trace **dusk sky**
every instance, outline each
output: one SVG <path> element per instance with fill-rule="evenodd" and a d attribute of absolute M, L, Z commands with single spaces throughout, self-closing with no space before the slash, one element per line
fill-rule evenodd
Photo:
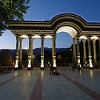
<path fill-rule="evenodd" d="M 30 0 L 29 7 L 30 5 L 30 7 L 27 12 L 27 13 L 24 18 L 26 20 L 37 21 L 41 21 L 50 20 L 55 16 L 62 13 L 73 13 L 78 15 L 85 19 L 86 21 L 91 22 L 99 22 L 100 24 L 100 0 Z M 5 31 L 3 35 L 0 38 L 0 49 L 15 49 L 16 47 L 16 39 L 14 35 L 8 30 L 6 31 Z M 58 33 L 56 39 L 56 47 L 59 48 L 66 48 L 71 46 L 72 42 L 72 37 L 67 33 Z M 34 48 L 38 48 L 41 47 L 41 40 L 39 39 L 35 39 L 33 43 L 34 43 Z M 52 41 L 49 39 L 45 39 L 44 46 L 47 47 L 52 47 Z M 28 39 L 24 39 L 23 42 L 23 48 L 28 47 Z"/>

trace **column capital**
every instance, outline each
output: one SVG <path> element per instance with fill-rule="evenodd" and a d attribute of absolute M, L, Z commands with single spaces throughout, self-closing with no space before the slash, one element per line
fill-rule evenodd
<path fill-rule="evenodd" d="M 33 35 L 32 34 L 28 34 L 28 37 L 32 37 Z"/>
<path fill-rule="evenodd" d="M 20 38 L 20 36 L 16 35 L 16 38 Z"/>
<path fill-rule="evenodd" d="M 88 39 L 82 39 L 83 43 L 84 42 Z"/>
<path fill-rule="evenodd" d="M 87 37 L 89 41 L 90 39 L 91 41 L 91 37 Z"/>
<path fill-rule="evenodd" d="M 40 35 L 41 38 L 44 38 L 45 35 Z"/>
<path fill-rule="evenodd" d="M 56 35 L 52 35 L 53 38 L 56 38 Z"/>
<path fill-rule="evenodd" d="M 19 37 L 19 40 L 22 41 L 24 39 L 21 37 Z"/>
<path fill-rule="evenodd" d="M 96 40 L 96 39 L 92 39 L 92 40 L 95 44 Z"/>

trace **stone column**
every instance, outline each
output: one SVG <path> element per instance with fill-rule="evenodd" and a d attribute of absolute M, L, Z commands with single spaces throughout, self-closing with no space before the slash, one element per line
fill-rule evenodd
<path fill-rule="evenodd" d="M 94 66 L 97 67 L 97 61 L 96 48 L 96 40 L 95 39 L 91 40 L 93 41 L 93 49 L 94 61 Z"/>
<path fill-rule="evenodd" d="M 44 36 L 41 36 L 41 69 L 44 69 Z"/>
<path fill-rule="evenodd" d="M 89 66 L 92 70 L 93 66 L 92 62 L 91 49 L 90 42 L 91 40 L 89 36 L 88 39 L 88 54 L 89 62 Z"/>
<path fill-rule="evenodd" d="M 84 64 L 86 61 L 86 47 L 85 43 L 86 45 L 86 40 L 85 39 L 81 40 L 83 41 L 83 46 L 84 58 Z"/>
<path fill-rule="evenodd" d="M 56 47 L 55 38 L 57 37 L 53 36 L 52 41 L 52 57 L 53 61 L 52 64 L 53 62 L 53 67 L 56 67 Z"/>
<path fill-rule="evenodd" d="M 20 46 L 19 57 L 20 57 L 19 60 L 19 68 L 22 69 L 22 38 L 20 36 Z"/>
<path fill-rule="evenodd" d="M 99 38 L 99 63 L 100 61 L 100 36 Z"/>
<path fill-rule="evenodd" d="M 31 63 L 32 63 L 31 59 L 32 61 L 32 36 L 29 36 L 29 47 L 28 60 L 28 69 L 31 69 L 32 67 Z"/>
<path fill-rule="evenodd" d="M 33 62 L 34 58 L 33 49 L 33 41 L 34 39 L 32 37 L 32 43 L 31 54 L 31 59 L 32 63 L 31 64 L 33 69 Z"/>
<path fill-rule="evenodd" d="M 79 40 L 79 36 L 77 39 L 77 63 L 80 64 L 80 53 L 79 44 L 80 46 Z"/>
<path fill-rule="evenodd" d="M 16 36 L 16 56 L 15 65 L 15 69 L 17 69 L 19 64 L 19 38 L 20 37 Z"/>
<path fill-rule="evenodd" d="M 76 38 L 77 37 L 73 38 L 73 58 L 76 59 L 76 47 L 75 40 L 76 42 Z"/>
<path fill-rule="evenodd" d="M 96 59 L 97 58 L 96 53 L 96 40 L 94 38 L 93 43 L 93 47 L 94 59 Z"/>
<path fill-rule="evenodd" d="M 76 46 L 75 41 L 76 43 L 76 37 L 74 37 L 73 40 L 73 55 L 72 62 L 74 67 L 75 67 L 77 63 L 76 56 Z"/>

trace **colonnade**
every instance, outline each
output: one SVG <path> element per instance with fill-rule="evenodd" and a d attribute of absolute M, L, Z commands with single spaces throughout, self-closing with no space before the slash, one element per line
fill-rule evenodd
<path fill-rule="evenodd" d="M 97 66 L 97 58 L 96 47 L 97 49 L 96 45 L 96 41 L 99 40 L 99 62 L 100 60 L 100 37 L 95 37 L 95 39 L 93 35 L 92 37 L 82 38 L 81 40 L 83 43 L 83 64 L 88 62 L 89 63 L 89 67 L 93 67 Z M 80 60 L 80 53 L 79 46 L 80 42 L 79 44 L 80 40 L 79 42 L 80 37 L 78 37 L 77 42 L 77 62 L 80 63 L 81 63 Z M 87 62 L 86 48 L 86 40 L 88 43 L 88 60 Z M 91 48 L 91 40 L 93 44 L 93 55 L 90 53 L 92 53 Z M 81 51 L 81 53 L 82 53 L 82 52 Z M 92 60 L 92 58 L 93 58 L 93 59 Z"/>
<path fill-rule="evenodd" d="M 83 38 L 81 39 L 83 43 L 83 59 L 84 63 L 86 62 L 89 62 L 89 66 L 92 67 L 93 67 L 93 64 L 91 50 L 91 45 L 90 43 L 92 39 L 93 45 L 93 55 L 94 63 L 98 62 L 97 61 L 96 48 L 96 41 L 98 38 L 99 42 L 99 61 L 100 59 L 100 37 L 97 38 L 97 39 L 90 37 L 86 37 L 88 38 Z M 22 65 L 22 40 L 24 39 L 19 36 L 16 36 L 16 55 L 15 68 L 23 68 L 21 67 Z M 80 64 L 81 64 L 80 59 L 80 47 L 79 49 L 80 43 L 79 44 L 80 37 L 77 37 L 77 36 L 73 38 L 73 60 L 77 60 L 77 63 Z M 29 38 L 29 45 L 28 60 L 28 69 L 30 69 L 33 67 L 33 63 L 32 65 L 34 57 L 33 50 L 33 41 L 34 39 L 32 35 L 30 35 Z M 53 67 L 56 67 L 56 36 L 52 36 L 52 59 Z M 44 38 L 46 37 L 42 36 L 41 37 L 41 69 L 45 68 L 44 67 Z M 87 61 L 86 50 L 86 40 L 88 43 L 88 58 L 89 60 Z"/>
<path fill-rule="evenodd" d="M 19 36 L 16 36 L 16 57 L 15 64 L 15 68 L 22 68 L 22 40 L 24 39 Z M 27 65 L 28 69 L 31 69 L 33 67 L 33 63 L 32 65 L 34 57 L 33 50 L 33 40 L 34 40 L 33 36 L 30 35 L 29 38 L 29 48 L 28 52 L 29 50 L 28 55 L 28 67 Z M 53 66 L 54 67 L 56 67 L 56 49 L 55 36 L 52 36 L 52 56 L 53 62 L 52 60 Z M 41 36 L 41 69 L 44 69 L 44 36 Z"/>

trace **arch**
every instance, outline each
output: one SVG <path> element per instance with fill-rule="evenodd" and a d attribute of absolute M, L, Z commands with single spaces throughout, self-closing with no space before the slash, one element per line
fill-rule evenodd
<path fill-rule="evenodd" d="M 68 13 L 66 14 L 61 14 L 56 16 L 51 20 L 52 26 L 53 28 L 54 26 L 54 30 L 59 24 L 60 26 L 63 25 L 61 26 L 67 25 L 71 26 L 77 30 L 80 30 L 78 29 L 83 30 L 84 30 L 84 28 L 87 24 L 87 22 L 81 17 L 75 14 Z"/>
<path fill-rule="evenodd" d="M 77 31 L 72 27 L 66 26 L 62 26 L 64 27 L 60 27 L 56 32 L 57 33 L 61 32 L 65 32 L 69 33 L 72 37 L 73 38 L 77 35 Z"/>

